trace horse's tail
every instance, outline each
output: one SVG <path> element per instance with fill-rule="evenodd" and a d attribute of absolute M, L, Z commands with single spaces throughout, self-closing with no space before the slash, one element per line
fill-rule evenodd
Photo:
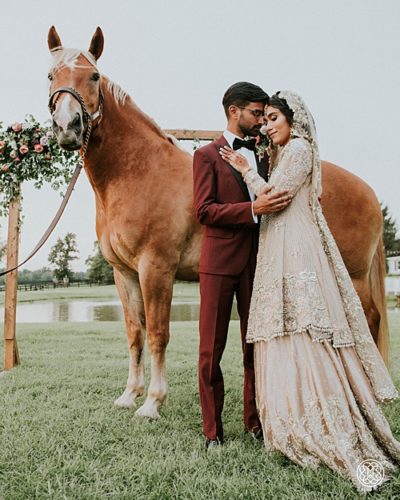
<path fill-rule="evenodd" d="M 377 339 L 377 347 L 386 365 L 389 363 L 389 335 L 385 286 L 386 267 L 384 250 L 383 237 L 381 236 L 373 258 L 370 274 L 370 280 L 369 280 L 372 299 L 380 316 L 379 329 Z"/>

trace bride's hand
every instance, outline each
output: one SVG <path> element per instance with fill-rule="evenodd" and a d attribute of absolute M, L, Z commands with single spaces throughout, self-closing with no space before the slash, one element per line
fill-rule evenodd
<path fill-rule="evenodd" d="M 234 151 L 230 147 L 225 146 L 219 150 L 221 157 L 226 161 L 230 163 L 232 167 L 233 167 L 243 175 L 245 175 L 250 168 L 246 158 L 239 153 Z"/>

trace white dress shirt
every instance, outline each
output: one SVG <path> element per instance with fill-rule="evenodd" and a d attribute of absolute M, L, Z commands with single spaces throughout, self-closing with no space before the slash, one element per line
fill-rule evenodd
<path fill-rule="evenodd" d="M 237 150 L 241 155 L 245 157 L 248 162 L 250 168 L 257 172 L 257 165 L 255 156 L 255 152 L 248 149 L 244 147 Z M 223 135 L 227 141 L 230 147 L 233 148 L 233 142 L 235 138 L 242 140 L 244 139 L 237 136 L 231 132 L 227 130 L 223 131 Z M 255 199 L 255 195 L 253 191 L 247 186 L 250 198 L 252 202 L 251 206 L 252 214 L 255 223 L 259 222 L 258 221 L 258 217 L 254 214 L 253 205 Z"/>

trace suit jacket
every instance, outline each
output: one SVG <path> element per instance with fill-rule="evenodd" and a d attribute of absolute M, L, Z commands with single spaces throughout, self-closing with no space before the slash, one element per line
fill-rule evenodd
<path fill-rule="evenodd" d="M 197 150 L 194 155 L 193 171 L 194 175 L 194 202 L 196 214 L 199 222 L 206 225 L 202 242 L 199 271 L 207 274 L 235 275 L 240 274 L 249 260 L 251 252 L 257 252 L 258 236 L 258 224 L 254 222 L 248 189 L 242 178 L 241 174 L 219 156 L 219 148 L 229 144 L 222 135 L 219 139 Z M 266 157 L 258 162 L 258 171 L 265 179 L 268 171 L 268 162 Z"/>

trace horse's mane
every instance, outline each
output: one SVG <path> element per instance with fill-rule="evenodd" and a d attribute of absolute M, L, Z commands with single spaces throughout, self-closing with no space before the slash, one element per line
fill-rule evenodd
<path fill-rule="evenodd" d="M 113 97 L 117 103 L 123 106 L 124 105 L 126 100 L 129 96 L 127 92 L 122 89 L 118 84 L 106 77 L 105 78 L 105 79 L 107 83 L 107 88 L 110 93 Z"/>
<path fill-rule="evenodd" d="M 102 75 L 103 82 L 105 87 L 114 99 L 117 104 L 123 106 L 124 106 L 129 99 L 129 103 L 132 107 L 141 117 L 153 131 L 154 131 L 160 136 L 167 139 L 171 143 L 175 146 L 184 151 L 187 152 L 180 144 L 178 140 L 174 137 L 164 132 L 157 123 L 157 122 L 140 109 L 133 100 L 127 92 L 121 88 L 118 84 L 111 80 L 106 76 Z"/>
<path fill-rule="evenodd" d="M 79 65 L 78 60 L 80 56 L 86 59 L 90 65 L 97 69 L 97 62 L 93 55 L 90 52 L 72 48 L 57 47 L 51 50 L 53 58 L 53 63 L 50 69 L 51 73 L 59 70 L 66 66 L 72 69 L 88 67 L 85 65 Z M 119 85 L 104 75 L 102 75 L 106 88 L 109 93 L 118 105 L 125 106 L 127 99 L 131 104 L 142 116 L 148 123 L 152 129 L 158 133 L 161 137 L 166 138 L 177 147 L 185 151 L 186 151 L 179 143 L 176 139 L 164 133 L 164 132 L 155 121 L 143 112 L 133 101 L 127 92 L 122 89 Z"/>

